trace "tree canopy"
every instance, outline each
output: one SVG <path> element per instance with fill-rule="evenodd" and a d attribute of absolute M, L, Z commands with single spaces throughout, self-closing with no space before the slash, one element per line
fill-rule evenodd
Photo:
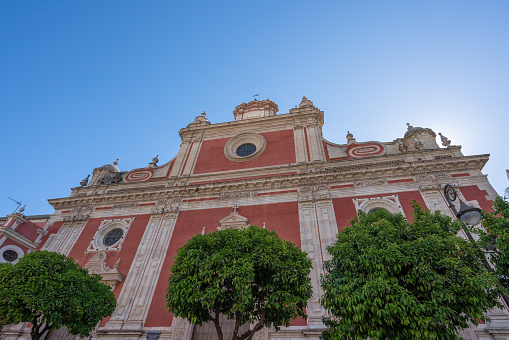
<path fill-rule="evenodd" d="M 329 328 L 323 335 L 325 339 L 458 339 L 458 329 L 468 327 L 468 322 L 476 323 L 481 320 L 486 320 L 485 313 L 499 304 L 497 298 L 503 291 L 496 283 L 496 277 L 485 269 L 483 262 L 484 253 L 478 243 L 460 238 L 456 235 L 464 226 L 461 222 L 442 215 L 438 212 L 432 213 L 423 209 L 414 202 L 413 222 L 408 221 L 400 214 L 391 214 L 381 209 L 368 215 L 359 210 L 359 218 L 351 222 L 351 226 L 338 234 L 336 242 L 327 249 L 333 258 L 325 264 L 325 274 L 322 279 L 322 286 L 325 292 L 322 301 L 323 306 L 331 311 L 333 317 L 324 321 Z"/>
<path fill-rule="evenodd" d="M 171 271 L 166 297 L 168 309 L 177 316 L 184 318 L 197 325 L 210 321 L 214 323 L 219 340 L 223 339 L 219 316 L 223 314 L 236 321 L 232 337 L 233 340 L 251 339 L 255 333 L 264 327 L 274 325 L 278 331 L 280 325 L 289 325 L 290 319 L 300 316 L 305 317 L 304 308 L 312 293 L 309 275 L 312 265 L 306 253 L 290 242 L 280 239 L 274 231 L 270 231 L 252 225 L 244 229 L 227 229 L 193 237 L 179 250 Z M 243 334 L 238 334 L 240 326 L 248 322 L 255 326 Z"/>
<path fill-rule="evenodd" d="M 483 212 L 483 217 L 482 224 L 485 229 L 485 231 L 481 229 L 481 239 L 487 244 L 495 246 L 496 250 L 490 253 L 491 257 L 490 260 L 495 266 L 495 272 L 501 284 L 507 289 L 509 289 L 509 202 L 506 200 L 509 195 L 509 188 L 506 192 L 506 199 L 499 197 L 496 198 L 493 206 L 495 212 L 489 213 Z"/>
<path fill-rule="evenodd" d="M 31 339 L 38 339 L 46 332 L 53 328 L 57 329 L 65 325 L 70 333 L 84 337 L 88 336 L 101 319 L 113 313 L 116 305 L 115 297 L 109 286 L 100 282 L 101 277 L 97 275 L 89 275 L 88 271 L 82 268 L 72 259 L 57 253 L 45 251 L 38 251 L 24 255 L 16 264 L 6 263 L 0 264 L 0 321 L 4 324 L 27 322 L 32 322 Z"/>

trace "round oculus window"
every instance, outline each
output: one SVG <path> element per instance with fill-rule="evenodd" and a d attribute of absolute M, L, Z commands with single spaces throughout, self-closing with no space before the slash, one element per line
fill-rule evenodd
<path fill-rule="evenodd" d="M 251 155 L 255 153 L 256 151 L 256 147 L 254 144 L 248 143 L 244 143 L 246 144 L 243 144 L 236 149 L 236 152 L 237 156 L 242 157 L 246 157 Z"/>
<path fill-rule="evenodd" d="M 120 240 L 124 233 L 123 229 L 119 228 L 116 228 L 111 230 L 104 236 L 103 241 L 104 246 L 108 247 L 112 246 L 118 242 Z"/>
<path fill-rule="evenodd" d="M 17 260 L 18 258 L 18 253 L 12 250 L 5 250 L 2 255 L 5 261 L 12 262 Z"/>

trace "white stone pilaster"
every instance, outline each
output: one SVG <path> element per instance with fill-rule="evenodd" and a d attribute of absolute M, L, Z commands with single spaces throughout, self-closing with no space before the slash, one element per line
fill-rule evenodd
<path fill-rule="evenodd" d="M 189 140 L 183 140 L 180 148 L 175 159 L 175 161 L 172 168 L 170 173 L 170 177 L 178 177 L 182 171 L 182 167 L 183 167 L 189 151 L 191 145 L 191 141 Z"/>
<path fill-rule="evenodd" d="M 326 248 L 335 242 L 338 230 L 331 198 L 325 200 L 317 200 L 316 205 L 321 244 L 322 256 L 324 262 L 330 260 L 331 258 Z"/>
<path fill-rule="evenodd" d="M 325 161 L 325 159 L 321 135 L 319 127 L 316 125 L 310 125 L 307 127 L 308 135 L 308 140 L 310 152 L 311 162 L 321 161 Z"/>
<path fill-rule="evenodd" d="M 164 218 L 156 239 L 151 251 L 146 270 L 137 295 L 134 300 L 133 307 L 128 319 L 128 323 L 133 323 L 135 324 L 144 323 L 152 300 L 155 289 L 169 245 L 175 225 L 177 213 L 172 213 L 170 214 L 166 214 Z"/>
<path fill-rule="evenodd" d="M 321 251 L 319 230 L 315 206 L 312 198 L 302 198 L 299 203 L 299 212 L 301 243 L 301 249 L 307 253 L 312 261 L 313 267 L 310 274 L 313 291 L 312 296 L 307 305 L 308 325 L 311 327 L 323 327 L 322 320 L 322 316 L 326 315 L 326 310 L 320 305 L 320 299 L 323 294 L 320 283 L 320 276 L 322 273 L 323 263 Z"/>
<path fill-rule="evenodd" d="M 294 139 L 295 147 L 296 159 L 297 163 L 303 163 L 307 162 L 307 155 L 306 144 L 303 126 L 299 125 L 294 127 Z"/>
<path fill-rule="evenodd" d="M 121 292 L 117 301 L 117 308 L 104 328 L 108 329 L 142 330 L 144 321 L 156 284 L 162 264 L 173 230 L 177 214 L 172 212 L 166 216 L 159 214 L 153 215 L 149 221 L 144 234 L 141 240 L 132 263 Z M 156 262 L 158 258 L 160 263 Z"/>
<path fill-rule="evenodd" d="M 68 256 L 72 248 L 81 234 L 88 220 L 79 220 L 81 221 L 68 222 L 64 222 L 56 234 L 50 235 L 49 237 L 41 249 L 41 250 L 45 250 L 59 253 Z"/>
<path fill-rule="evenodd" d="M 187 158 L 187 162 L 185 163 L 185 167 L 182 173 L 182 176 L 189 176 L 194 168 L 195 163 L 198 155 L 199 150 L 201 146 L 201 140 L 195 139 L 194 138 L 189 154 Z"/>

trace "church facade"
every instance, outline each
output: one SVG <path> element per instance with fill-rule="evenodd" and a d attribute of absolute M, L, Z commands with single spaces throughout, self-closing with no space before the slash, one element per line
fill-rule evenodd
<path fill-rule="evenodd" d="M 121 171 L 116 162 L 94 169 L 92 177 L 84 180 L 68 197 L 48 200 L 56 211 L 51 215 L 30 218 L 17 213 L 0 220 L 0 261 L 13 261 L 32 250 L 50 250 L 70 256 L 110 285 L 117 299 L 117 307 L 114 313 L 100 323 L 92 335 L 94 339 L 165 339 L 170 340 L 212 339 L 215 332 L 209 325 L 198 327 L 172 315 L 166 308 L 164 296 L 170 274 L 169 269 L 178 250 L 193 236 L 223 228 L 239 228 L 252 224 L 276 231 L 281 238 L 291 241 L 308 253 L 314 265 L 311 274 L 313 293 L 306 309 L 308 319 L 296 319 L 278 332 L 273 329 L 264 329 L 255 335 L 255 339 L 319 339 L 323 326 L 321 317 L 328 314 L 320 304 L 320 276 L 323 272 L 323 263 L 330 258 L 325 248 L 334 241 L 338 231 L 347 227 L 359 209 L 366 212 L 380 208 L 412 218 L 411 200 L 416 200 L 421 206 L 453 216 L 441 192 L 446 184 L 454 185 L 461 200 L 488 211 L 497 194 L 481 171 L 490 155 L 466 156 L 443 135 L 439 146 L 434 130 L 408 125 L 402 136 L 388 142 L 357 141 L 349 131 L 344 142 L 329 142 L 322 137 L 324 114 L 305 96 L 299 105 L 284 114 L 278 114 L 278 106 L 270 100 L 256 100 L 238 105 L 233 112 L 234 121 L 211 125 L 204 112 L 179 132 L 182 142 L 179 153 L 166 164 L 159 165 L 157 157 L 145 168 Z M 505 309 L 491 312 L 492 322 L 462 331 L 467 339 L 509 339 L 508 313 Z M 4 326 L 2 339 L 22 339 L 28 335 L 27 324 Z"/>

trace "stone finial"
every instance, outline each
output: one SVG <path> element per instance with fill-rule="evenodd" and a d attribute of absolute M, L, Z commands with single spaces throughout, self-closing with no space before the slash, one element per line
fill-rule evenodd
<path fill-rule="evenodd" d="M 207 111 L 203 111 L 201 114 L 196 117 L 195 118 L 192 123 L 188 125 L 188 127 L 194 125 L 210 125 L 210 122 L 207 117 L 206 112 Z"/>
<path fill-rule="evenodd" d="M 113 162 L 113 165 L 117 166 L 118 164 L 119 158 L 117 158 L 116 161 Z"/>
<path fill-rule="evenodd" d="M 264 222 L 263 225 L 263 229 L 266 229 L 266 222 Z"/>
<path fill-rule="evenodd" d="M 438 135 L 439 133 L 442 143 L 442 145 L 446 147 L 449 147 L 451 143 L 451 139 L 450 141 L 447 137 L 443 136 L 439 131 Z"/>
<path fill-rule="evenodd" d="M 90 175 L 90 173 L 87 177 L 80 182 L 81 187 L 83 187 L 87 186 L 87 185 L 89 181 Z"/>
<path fill-rule="evenodd" d="M 408 123 L 406 123 L 407 127 L 407 130 L 409 130 L 413 128 L 413 126 Z"/>
<path fill-rule="evenodd" d="M 152 159 L 152 163 L 155 165 L 157 165 L 158 161 L 159 163 L 158 155 L 155 155 L 157 156 Z"/>
<path fill-rule="evenodd" d="M 205 235 L 206 227 L 204 226 L 201 233 L 203 235 Z"/>
<path fill-rule="evenodd" d="M 348 145 L 352 144 L 356 142 L 355 138 L 354 138 L 352 133 L 349 132 L 351 131 L 347 131 L 347 136 L 346 134 L 347 141 L 347 143 Z"/>
<path fill-rule="evenodd" d="M 18 213 L 23 213 L 25 209 L 26 205 L 27 204 L 24 205 L 20 208 L 18 209 Z"/>
<path fill-rule="evenodd" d="M 303 97 L 303 98 L 300 104 L 299 103 L 299 108 L 301 108 L 309 106 L 314 107 L 313 103 L 309 99 L 304 96 Z"/>

